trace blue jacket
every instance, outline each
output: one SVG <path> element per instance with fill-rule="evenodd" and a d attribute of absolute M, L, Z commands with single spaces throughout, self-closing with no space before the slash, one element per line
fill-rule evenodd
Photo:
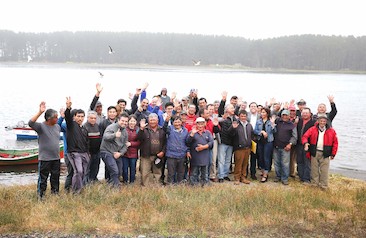
<path fill-rule="evenodd" d="M 63 137 L 64 153 L 65 155 L 67 152 L 67 137 L 66 139 L 67 133 L 67 129 L 66 122 L 64 122 L 64 118 L 63 117 L 59 117 L 57 123 L 61 128 L 61 132 L 63 132 L 63 136 L 61 137 Z"/>
<path fill-rule="evenodd" d="M 167 123 L 164 123 L 164 127 L 162 128 L 166 131 L 167 137 L 166 152 L 165 156 L 171 158 L 185 158 L 186 154 L 189 150 L 188 146 L 186 144 L 186 140 L 189 135 L 188 130 L 184 127 L 182 127 L 182 130 L 178 132 L 179 131 L 176 131 L 173 125 L 168 126 Z"/>
<path fill-rule="evenodd" d="M 268 135 L 267 140 L 267 142 L 273 142 L 274 140 L 274 135 L 273 135 L 276 131 L 276 127 L 273 128 L 269 119 L 266 122 L 265 126 L 265 130 Z M 260 139 L 261 140 L 265 138 L 261 135 L 261 132 L 263 127 L 263 123 L 264 123 L 262 118 L 258 119 L 260 120 L 257 120 L 256 125 L 254 130 L 254 134 L 258 135 Z"/>

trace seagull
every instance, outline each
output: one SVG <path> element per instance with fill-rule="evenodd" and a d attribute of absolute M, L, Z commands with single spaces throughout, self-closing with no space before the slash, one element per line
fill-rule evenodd
<path fill-rule="evenodd" d="M 110 45 L 109 48 L 109 54 L 113 54 L 114 52 L 112 48 L 111 47 Z"/>
<path fill-rule="evenodd" d="M 201 60 L 195 61 L 196 60 L 192 60 L 192 61 L 194 65 L 195 66 L 199 66 L 201 62 Z"/>
<path fill-rule="evenodd" d="M 98 72 L 101 78 L 105 77 L 103 76 L 105 75 L 100 72 Z"/>
<path fill-rule="evenodd" d="M 33 60 L 31 56 L 29 55 L 27 56 L 28 60 L 27 61 L 28 63 Z"/>

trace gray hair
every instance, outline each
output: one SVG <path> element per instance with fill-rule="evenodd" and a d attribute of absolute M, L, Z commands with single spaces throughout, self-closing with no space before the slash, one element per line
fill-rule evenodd
<path fill-rule="evenodd" d="M 58 112 L 56 110 L 52 109 L 47 109 L 44 116 L 46 121 L 47 121 L 53 118 L 57 115 L 58 115 Z"/>
<path fill-rule="evenodd" d="M 148 119 L 154 118 L 158 118 L 158 115 L 155 113 L 150 113 L 148 117 Z"/>
<path fill-rule="evenodd" d="M 90 111 L 88 111 L 87 117 L 89 117 L 91 115 L 97 116 L 97 112 L 96 112 L 92 110 Z"/>
<path fill-rule="evenodd" d="M 225 107 L 225 112 L 227 112 L 229 107 L 231 106 L 234 107 L 232 104 L 227 104 Z"/>

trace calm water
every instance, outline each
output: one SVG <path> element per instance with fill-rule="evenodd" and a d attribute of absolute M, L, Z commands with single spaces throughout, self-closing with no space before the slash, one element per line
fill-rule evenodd
<path fill-rule="evenodd" d="M 68 66 L 38 65 L 29 64 L 21 65 L 8 65 L 0 64 L 0 74 L 2 87 L 0 110 L 0 146 L 10 148 L 35 146 L 37 141 L 17 141 L 14 133 L 3 130 L 5 126 L 13 125 L 22 120 L 27 122 L 37 111 L 40 102 L 45 100 L 48 108 L 59 109 L 65 105 L 65 96 L 71 96 L 74 108 L 87 109 L 96 91 L 95 84 L 100 81 L 104 88 L 100 100 L 104 106 L 104 112 L 109 105 L 115 105 L 119 98 L 127 99 L 129 92 L 134 92 L 137 87 L 141 87 L 145 82 L 149 82 L 148 93 L 148 98 L 160 93 L 161 87 L 166 87 L 169 94 L 175 90 L 179 98 L 186 96 L 191 88 L 198 88 L 199 97 L 206 97 L 209 103 L 221 98 L 221 93 L 224 89 L 229 93 L 228 98 L 235 94 L 248 102 L 254 101 L 261 104 L 273 97 L 282 102 L 293 99 L 298 100 L 302 98 L 306 100 L 309 107 L 315 112 L 319 103 L 324 102 L 330 110 L 327 95 L 334 95 L 338 113 L 333 123 L 339 138 L 339 151 L 334 161 L 331 162 L 331 168 L 339 169 L 362 170 L 366 172 L 366 127 L 361 126 L 360 113 L 366 112 L 366 75 L 328 74 L 279 74 L 207 69 L 199 67 L 189 68 L 148 68 L 144 69 L 83 67 Z M 0 180 L 6 180 L 15 181 L 20 176 L 29 176 L 36 181 L 36 174 L 19 175 L 18 174 L 0 174 Z M 103 73 L 104 77 L 100 79 L 98 71 Z"/>

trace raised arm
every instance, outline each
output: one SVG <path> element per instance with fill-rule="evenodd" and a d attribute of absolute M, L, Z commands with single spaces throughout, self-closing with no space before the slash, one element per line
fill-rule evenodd
<path fill-rule="evenodd" d="M 97 91 L 90 105 L 90 110 L 95 110 L 96 105 L 98 100 L 99 100 L 100 94 L 102 92 L 103 88 L 100 83 L 97 83 L 96 85 L 96 89 Z"/>

